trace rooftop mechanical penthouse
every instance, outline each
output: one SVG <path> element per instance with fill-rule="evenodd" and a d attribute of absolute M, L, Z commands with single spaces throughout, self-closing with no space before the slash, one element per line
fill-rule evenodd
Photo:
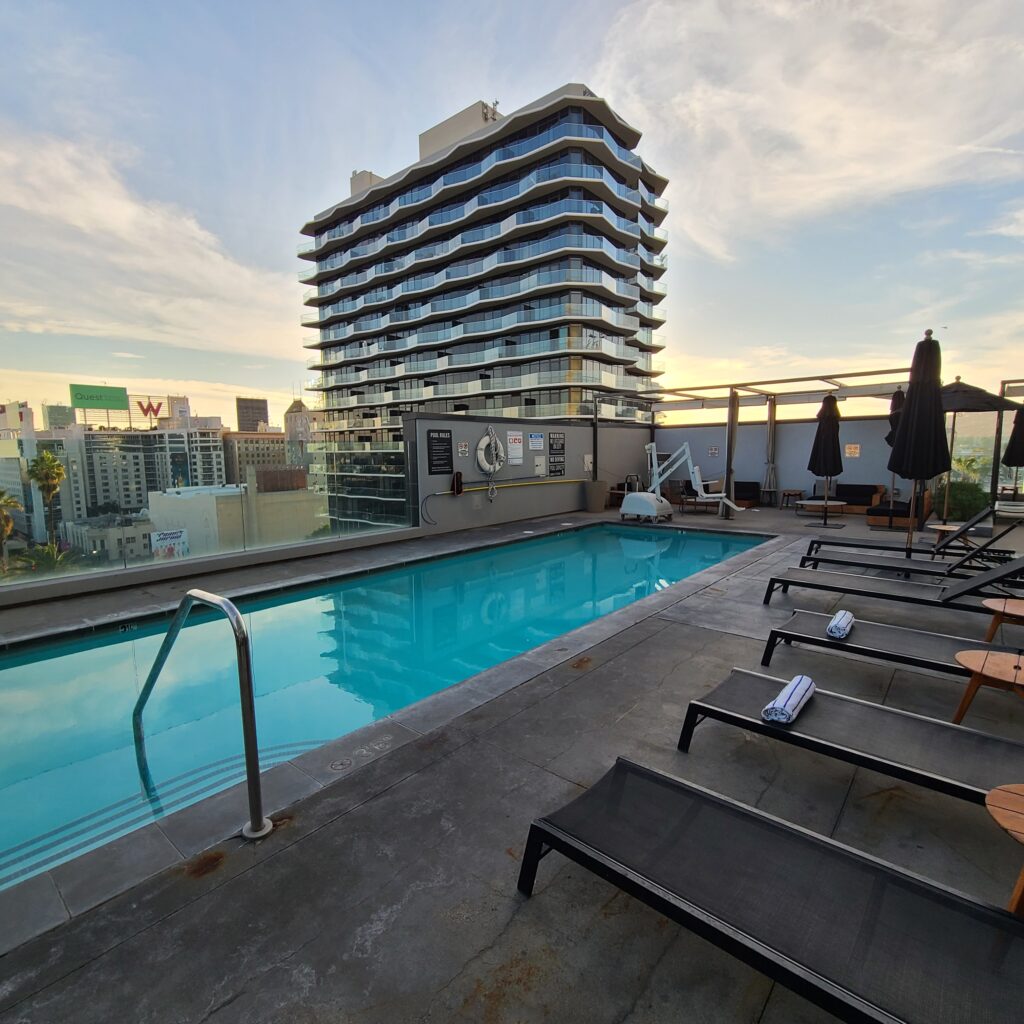
<path fill-rule="evenodd" d="M 310 263 L 299 276 L 307 284 L 303 325 L 313 329 L 309 367 L 319 372 L 309 389 L 322 392 L 320 444 L 311 470 L 314 486 L 327 491 L 332 525 L 341 530 L 406 522 L 402 415 L 414 411 L 456 413 L 493 417 L 592 418 L 619 421 L 650 422 L 650 404 L 642 396 L 658 373 L 651 356 L 663 347 L 654 332 L 665 320 L 657 308 L 664 294 L 666 202 L 660 197 L 667 183 L 634 152 L 641 135 L 584 85 L 570 84 L 506 116 L 487 103 L 476 103 L 421 135 L 419 162 L 385 179 L 365 170 L 352 175 L 352 195 L 313 218 L 304 227 L 299 256 Z"/>

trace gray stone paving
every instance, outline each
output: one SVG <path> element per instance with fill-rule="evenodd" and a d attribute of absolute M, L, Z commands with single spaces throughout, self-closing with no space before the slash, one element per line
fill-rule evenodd
<path fill-rule="evenodd" d="M 197 823 L 178 835 L 173 864 L 111 899 L 101 894 L 111 875 L 139 878 L 170 855 L 162 829 L 147 836 L 145 864 L 108 847 L 66 867 L 59 894 L 48 875 L 25 884 L 20 914 L 35 909 L 50 927 L 74 911 L 66 923 L 26 943 L 23 917 L 7 924 L 10 950 L 0 961 L 0 1023 L 64 1022 L 443 1022 L 760 1022 L 764 1024 L 820 1024 L 831 1017 L 554 854 L 542 862 L 535 896 L 527 902 L 514 889 L 528 823 L 594 782 L 620 753 L 693 781 L 965 891 L 975 899 L 1005 904 L 1021 864 L 1020 848 L 991 822 L 983 809 L 713 722 L 700 725 L 688 755 L 674 748 L 686 703 L 714 686 L 734 665 L 757 669 L 766 633 L 795 607 L 831 610 L 836 596 L 795 590 L 761 605 L 766 575 L 796 561 L 810 533 L 787 520 L 791 533 L 729 564 L 727 575 L 712 571 L 549 645 L 284 767 L 308 778 L 308 795 L 279 814 L 276 831 L 256 844 L 232 838 L 195 857 L 208 838 Z M 963 685 L 945 677 L 794 646 L 777 650 L 770 673 L 785 678 L 804 670 L 829 689 L 942 718 L 952 714 Z M 985 619 L 872 602 L 845 602 L 858 615 L 982 636 Z M 975 727 L 1024 739 L 1024 700 L 983 689 L 966 721 Z M 685 518 L 683 524 L 717 529 L 717 520 Z M 1008 641 L 1024 644 L 1024 630 L 1007 630 Z"/>

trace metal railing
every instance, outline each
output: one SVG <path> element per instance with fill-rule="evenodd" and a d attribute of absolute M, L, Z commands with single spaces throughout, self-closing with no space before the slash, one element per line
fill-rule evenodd
<path fill-rule="evenodd" d="M 263 814 L 258 746 L 253 689 L 252 660 L 248 634 L 240 612 L 232 602 L 220 596 L 197 589 L 188 591 L 180 603 L 133 710 L 132 720 L 138 771 L 147 796 L 152 802 L 157 803 L 156 790 L 148 764 L 142 720 L 142 714 L 172 647 L 192 608 L 198 603 L 222 612 L 231 625 L 235 641 L 238 673 L 250 821 L 241 828 L 241 835 L 248 839 L 263 838 L 273 829 L 273 823 Z"/>

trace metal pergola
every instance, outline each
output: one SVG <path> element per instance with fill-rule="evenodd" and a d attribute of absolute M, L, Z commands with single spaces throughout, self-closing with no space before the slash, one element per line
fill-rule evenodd
<path fill-rule="evenodd" d="M 768 450 L 773 453 L 777 406 L 781 405 L 802 404 L 820 404 L 826 395 L 832 394 L 839 400 L 850 398 L 888 398 L 900 387 L 906 388 L 910 367 L 857 371 L 725 384 L 704 385 L 673 389 L 657 389 L 638 393 L 638 397 L 646 397 L 652 400 L 655 423 L 658 413 L 722 408 L 727 410 L 726 457 L 724 491 L 731 499 L 734 495 L 733 465 L 740 407 L 765 406 L 767 410 Z M 732 518 L 728 505 L 722 504 L 719 515 L 722 519 Z M 774 455 L 769 461 L 769 474 L 774 477 Z M 774 490 L 774 478 L 769 487 Z"/>

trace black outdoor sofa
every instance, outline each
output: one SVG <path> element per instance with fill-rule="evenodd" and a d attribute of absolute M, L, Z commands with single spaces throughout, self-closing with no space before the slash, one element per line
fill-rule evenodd
<path fill-rule="evenodd" d="M 817 569 L 791 568 L 779 575 L 770 577 L 763 600 L 766 606 L 777 588 L 785 593 L 793 586 L 858 596 L 989 614 L 980 602 L 980 598 L 1014 596 L 1012 582 L 1024 573 L 1024 556 L 969 577 L 941 585 L 852 573 L 833 572 Z"/>
<path fill-rule="evenodd" d="M 689 702 L 677 747 L 687 752 L 696 726 L 705 719 L 716 720 L 981 805 L 988 791 L 1011 780 L 1024 779 L 1024 743 L 817 688 L 792 725 L 763 722 L 760 711 L 779 694 L 787 680 L 735 668 L 725 680 L 703 697 Z"/>
<path fill-rule="evenodd" d="M 1024 1003 L 1024 920 L 995 907 L 976 903 L 957 892 L 717 794 L 620 758 L 601 780 L 562 809 L 534 821 L 529 831 L 517 888 L 526 896 L 532 895 L 540 858 L 555 850 L 844 1021 L 934 1024 L 976 1024 L 1019 1021 Z"/>
<path fill-rule="evenodd" d="M 760 661 L 763 666 L 769 666 L 778 644 L 800 643 L 889 662 L 937 671 L 969 679 L 972 673 L 955 660 L 956 652 L 982 649 L 1002 653 L 1020 653 L 1021 648 L 989 644 L 979 640 L 857 619 L 851 632 L 844 640 L 831 637 L 826 632 L 831 615 L 798 609 L 785 624 L 771 629 Z"/>

